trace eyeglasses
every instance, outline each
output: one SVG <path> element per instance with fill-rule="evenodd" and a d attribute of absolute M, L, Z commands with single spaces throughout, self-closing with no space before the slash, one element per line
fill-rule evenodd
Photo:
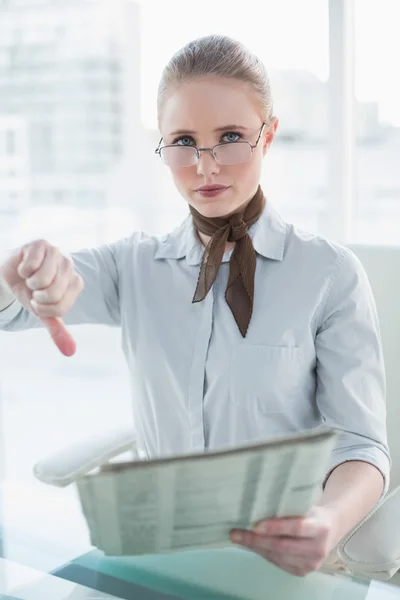
<path fill-rule="evenodd" d="M 194 146 L 185 146 L 176 144 L 161 146 L 163 139 L 162 137 L 160 141 L 155 153 L 159 155 L 163 163 L 168 166 L 173 168 L 194 166 L 198 161 L 202 152 L 211 152 L 217 163 L 221 165 L 233 165 L 248 162 L 252 157 L 253 150 L 257 147 L 266 123 L 263 123 L 258 136 L 256 143 L 253 145 L 246 141 L 224 142 L 218 144 L 211 148 L 198 148 Z"/>

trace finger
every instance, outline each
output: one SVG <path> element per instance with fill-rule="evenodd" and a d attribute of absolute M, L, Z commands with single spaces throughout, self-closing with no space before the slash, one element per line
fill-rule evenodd
<path fill-rule="evenodd" d="M 39 318 L 46 317 L 58 317 L 61 315 L 65 315 L 72 307 L 83 288 L 83 280 L 79 275 L 75 274 L 74 277 L 62 299 L 56 303 L 46 303 L 38 302 L 36 298 L 32 298 L 31 305 L 35 313 Z"/>
<path fill-rule="evenodd" d="M 41 320 L 49 332 L 54 342 L 62 354 L 69 357 L 76 353 L 76 343 L 69 331 L 65 327 L 64 323 L 60 318 L 56 317 L 49 318 L 45 317 L 40 319 Z"/>
<path fill-rule="evenodd" d="M 296 518 L 274 519 L 262 521 L 257 524 L 254 528 L 255 533 L 265 534 L 273 536 L 277 536 L 281 535 L 295 537 L 313 538 L 321 533 L 321 529 L 325 529 L 321 521 L 311 517 L 305 517 L 301 518 Z"/>
<path fill-rule="evenodd" d="M 64 257 L 57 248 L 51 247 L 47 249 L 43 262 L 40 267 L 31 276 L 27 278 L 25 283 L 29 289 L 33 290 L 45 289 L 51 285 L 57 276 L 59 265 Z"/>
<path fill-rule="evenodd" d="M 314 570 L 318 567 L 319 561 L 308 557 L 293 555 L 283 552 L 258 546 L 253 543 L 253 536 L 252 532 L 245 530 L 235 530 L 241 532 L 242 536 L 240 544 L 249 550 L 254 552 L 271 562 L 280 568 L 290 573 L 298 576 L 302 576 Z M 230 537 L 235 541 L 234 534 Z"/>
<path fill-rule="evenodd" d="M 32 242 L 21 248 L 20 257 L 21 260 L 18 266 L 17 271 L 21 278 L 26 279 L 38 270 L 42 264 L 45 257 L 48 245 L 44 240 L 39 240 L 35 242 Z"/>
<path fill-rule="evenodd" d="M 258 549 L 263 549 L 267 551 L 274 551 L 285 555 L 296 556 L 318 560 L 322 560 L 327 555 L 328 551 L 327 545 L 315 539 L 303 538 L 297 538 L 277 536 L 276 537 L 268 536 L 263 536 L 255 534 L 252 540 L 252 546 Z"/>
<path fill-rule="evenodd" d="M 281 569 L 298 576 L 303 576 L 319 569 L 323 562 L 305 557 L 287 555 L 287 554 L 274 551 L 270 551 L 254 550 L 250 549 L 262 557 L 275 565 Z"/>
<path fill-rule="evenodd" d="M 56 304 L 60 302 L 66 294 L 69 287 L 74 287 L 75 283 L 75 277 L 72 260 L 63 257 L 54 280 L 46 289 L 41 289 L 33 291 L 32 298 L 37 302 L 41 304 Z"/>
<path fill-rule="evenodd" d="M 297 538 L 281 536 L 267 536 L 255 533 L 248 530 L 232 530 L 231 540 L 255 551 L 277 552 L 286 555 L 307 557 L 312 560 L 321 560 L 325 558 L 328 553 L 328 546 L 324 539 L 318 540 L 314 538 Z"/>

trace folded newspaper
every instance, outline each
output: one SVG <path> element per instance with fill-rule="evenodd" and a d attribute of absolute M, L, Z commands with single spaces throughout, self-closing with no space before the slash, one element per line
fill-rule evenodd
<path fill-rule="evenodd" d="M 232 449 L 154 459 L 108 463 L 98 471 L 78 479 L 77 484 L 83 512 L 89 528 L 92 544 L 108 555 L 116 556 L 171 552 L 181 549 L 230 546 L 229 533 L 232 528 L 248 528 L 261 519 L 290 516 L 304 516 L 320 497 L 329 459 L 335 442 L 336 430 L 324 428 L 272 439 L 262 443 L 237 447 Z"/>

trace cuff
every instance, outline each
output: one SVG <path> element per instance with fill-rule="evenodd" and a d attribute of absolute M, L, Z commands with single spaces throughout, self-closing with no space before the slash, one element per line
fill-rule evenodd
<path fill-rule="evenodd" d="M 14 300 L 12 304 L 0 312 L 0 326 L 5 325 L 12 321 L 19 313 L 24 308 L 18 300 Z"/>
<path fill-rule="evenodd" d="M 323 483 L 323 488 L 325 487 L 327 479 L 333 470 L 342 463 L 350 461 L 362 461 L 374 465 L 382 474 L 384 478 L 384 487 L 381 499 L 385 496 L 388 490 L 390 482 L 390 475 L 391 459 L 387 454 L 377 447 L 371 447 L 369 448 L 352 449 L 334 450 L 331 456 L 331 459 L 328 465 L 327 474 Z"/>

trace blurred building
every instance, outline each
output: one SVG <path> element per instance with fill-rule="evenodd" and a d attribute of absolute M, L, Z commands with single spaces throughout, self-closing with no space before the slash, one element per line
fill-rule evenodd
<path fill-rule="evenodd" d="M 300 70 L 281 70 L 270 72 L 271 83 L 275 114 L 280 118 L 279 137 L 282 141 L 293 141 L 326 142 L 329 134 L 328 127 L 328 84 L 309 72 Z M 358 142 L 364 142 L 377 141 L 385 135 L 385 131 L 379 122 L 378 109 L 378 103 L 367 103 L 355 101 L 354 108 L 356 135 Z"/>
<path fill-rule="evenodd" d="M 17 118 L 23 119 L 26 128 L 27 152 L 24 156 L 31 173 L 26 190 L 31 206 L 65 204 L 88 208 L 134 204 L 140 221 L 145 223 L 147 215 L 154 219 L 149 203 L 137 201 L 145 195 L 153 197 L 151 186 L 155 181 L 144 175 L 152 167 L 144 168 L 143 161 L 154 160 L 154 155 L 147 156 L 142 153 L 142 141 L 145 135 L 140 118 L 140 21 L 139 6 L 128 0 L 8 0 L 0 4 L 0 115 L 12 125 Z"/>
<path fill-rule="evenodd" d="M 8 216 L 19 211 L 18 237 L 22 240 L 31 237 L 30 231 L 46 237 L 57 232 L 78 245 L 91 244 L 139 227 L 158 233 L 171 229 L 187 212 L 187 205 L 176 190 L 169 171 L 153 152 L 159 141 L 158 131 L 143 128 L 141 120 L 141 36 L 140 9 L 134 0 L 0 0 L 0 210 L 2 231 L 8 230 Z M 280 207 L 288 206 L 288 214 L 316 214 L 324 209 L 327 197 L 328 85 L 306 70 L 270 71 L 275 114 L 281 119 L 277 139 L 266 162 L 262 177 L 265 186 Z M 357 155 L 358 207 L 381 206 L 383 202 L 399 205 L 399 171 L 395 162 L 398 155 L 399 140 L 393 129 L 379 123 L 377 104 L 356 102 L 355 107 L 357 137 L 360 144 Z"/>

